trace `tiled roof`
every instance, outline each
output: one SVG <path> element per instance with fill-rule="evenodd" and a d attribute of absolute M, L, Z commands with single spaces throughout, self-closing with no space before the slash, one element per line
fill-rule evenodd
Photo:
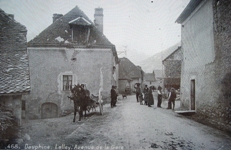
<path fill-rule="evenodd" d="M 18 94 L 28 92 L 30 91 L 29 66 L 26 44 L 26 39 L 22 33 L 26 31 L 25 27 L 22 25 L 18 23 L 13 19 L 8 16 L 5 12 L 0 9 L 0 36 L 1 40 L 0 51 L 0 95 L 3 94 Z M 14 34 L 12 36 L 11 30 Z"/>
<path fill-rule="evenodd" d="M 85 14 L 85 13 L 76 6 L 70 11 L 66 14 L 58 19 L 48 27 L 44 30 L 37 36 L 35 38 L 28 42 L 28 47 L 52 46 L 59 47 L 85 47 L 92 48 L 90 47 L 103 48 L 111 48 L 113 52 L 113 54 L 116 58 L 116 61 L 118 61 L 118 58 L 115 46 L 107 39 L 105 35 L 96 28 L 94 24 Z M 72 40 L 72 30 L 69 23 L 78 23 L 78 25 L 90 25 L 91 23 L 90 29 L 90 33 L 88 42 L 86 44 L 86 39 L 79 39 L 73 43 Z M 62 40 L 57 40 L 57 38 L 61 39 Z"/>
<path fill-rule="evenodd" d="M 104 34 L 99 31 L 94 25 L 94 24 L 85 14 L 85 13 L 76 6 L 70 11 L 66 14 L 58 19 L 52 24 L 44 30 L 37 36 L 32 40 L 28 42 L 28 46 L 38 46 L 36 45 L 42 46 L 46 45 L 47 46 L 51 45 L 54 46 L 62 46 L 69 45 L 70 47 L 72 40 L 72 31 L 70 27 L 69 22 L 74 21 L 74 22 L 71 23 L 78 23 L 76 21 L 80 21 L 78 22 L 82 24 L 87 22 L 92 24 L 92 27 L 90 33 L 89 42 L 85 43 L 86 41 L 82 39 L 77 39 L 79 40 L 74 43 L 83 46 L 89 45 L 93 46 L 95 45 L 112 46 L 113 44 L 106 38 Z M 57 37 L 60 37 L 64 40 L 60 41 L 56 40 Z M 80 19 L 81 17 L 85 19 Z"/>
<path fill-rule="evenodd" d="M 0 55 L 0 71 L 1 69 L 0 78 L 0 94 L 8 94 L 22 92 L 29 92 L 30 90 L 30 86 L 28 58 L 27 51 L 23 51 L 22 50 L 18 51 L 9 51 L 1 52 Z"/>
<path fill-rule="evenodd" d="M 132 79 L 129 75 L 129 74 L 126 69 L 125 67 L 124 69 L 124 65 L 120 65 L 119 63 L 119 78 L 117 79 L 122 80 L 132 80 Z"/>
<path fill-rule="evenodd" d="M 141 78 L 142 76 L 141 72 L 142 70 L 131 62 L 128 58 L 122 57 L 124 58 L 120 58 L 119 65 L 124 68 L 124 71 L 125 69 L 127 73 L 126 75 L 131 78 Z M 119 73 L 120 75 L 120 72 Z"/>

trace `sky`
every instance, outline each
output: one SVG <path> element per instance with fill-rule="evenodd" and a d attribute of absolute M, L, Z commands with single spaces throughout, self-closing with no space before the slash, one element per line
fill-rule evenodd
<path fill-rule="evenodd" d="M 181 25 L 174 22 L 189 2 L 189 0 L 0 0 L 0 8 L 4 10 L 7 13 L 14 14 L 14 19 L 27 27 L 27 40 L 29 41 L 50 25 L 52 24 L 52 17 L 54 13 L 65 14 L 67 13 L 77 5 L 89 18 L 92 22 L 94 19 L 94 9 L 98 7 L 103 8 L 104 18 L 104 33 L 111 43 L 113 43 L 116 47 L 119 57 L 125 56 L 125 53 L 121 53 L 125 50 L 128 52 L 126 56 L 132 60 L 137 62 L 147 58 L 170 47 L 181 40 Z"/>

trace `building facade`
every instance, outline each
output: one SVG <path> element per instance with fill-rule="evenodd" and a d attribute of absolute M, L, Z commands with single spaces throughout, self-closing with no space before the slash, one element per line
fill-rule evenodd
<path fill-rule="evenodd" d="M 30 75 L 31 81 L 31 92 L 29 96 L 24 97 L 27 101 L 27 118 L 45 118 L 58 117 L 68 112 L 73 110 L 73 101 L 67 98 L 71 93 L 70 88 L 77 84 L 85 84 L 90 93 L 95 95 L 99 95 L 99 88 L 103 89 L 101 93 L 105 102 L 109 101 L 110 97 L 110 90 L 112 85 L 118 85 L 118 59 L 115 47 L 105 36 L 100 30 L 103 28 L 96 26 L 77 6 L 64 15 L 58 14 L 54 14 L 53 19 L 53 23 L 36 37 L 28 43 L 28 50 L 31 73 Z M 98 11 L 96 11 L 96 16 L 98 16 Z M 101 14 L 103 9 L 100 9 Z"/>
<path fill-rule="evenodd" d="M 155 85 L 156 80 L 154 71 L 153 73 L 144 73 L 144 84 L 148 86 L 149 87 L 151 86 L 155 86 L 156 89 L 157 87 Z"/>
<path fill-rule="evenodd" d="M 231 80 L 231 39 L 231 30 L 230 26 L 231 22 L 231 4 L 229 0 L 219 1 L 221 0 L 191 0 L 188 5 L 176 21 L 182 25 L 182 45 L 183 57 L 181 75 L 181 105 L 187 109 L 196 111 L 196 116 L 198 120 L 224 130 L 231 131 L 231 98 L 230 94 Z"/>
<path fill-rule="evenodd" d="M 136 83 L 140 83 L 143 87 L 144 75 L 144 73 L 140 66 L 137 66 L 131 62 L 128 58 L 127 58 L 124 57 L 119 59 L 119 85 L 118 89 L 120 93 L 124 93 L 126 87 L 130 87 L 132 92 L 135 92 L 135 88 L 134 87 Z"/>
<path fill-rule="evenodd" d="M 162 62 L 164 66 L 164 88 L 170 89 L 171 88 L 180 89 L 180 84 L 181 72 L 181 68 L 182 54 L 181 47 L 178 47 L 178 48 L 163 60 Z"/>

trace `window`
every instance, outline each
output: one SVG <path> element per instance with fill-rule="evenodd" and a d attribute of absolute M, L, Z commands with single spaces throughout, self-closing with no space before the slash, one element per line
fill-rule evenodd
<path fill-rule="evenodd" d="M 63 75 L 63 90 L 66 91 L 70 90 L 72 86 L 72 75 Z"/>

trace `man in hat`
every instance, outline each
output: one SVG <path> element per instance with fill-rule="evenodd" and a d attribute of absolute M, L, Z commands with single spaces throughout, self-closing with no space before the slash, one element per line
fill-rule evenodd
<path fill-rule="evenodd" d="M 158 86 L 158 92 L 157 90 L 158 96 L 158 100 L 157 107 L 160 107 L 161 109 L 162 97 L 162 87 L 160 86 Z"/>
<path fill-rule="evenodd" d="M 111 89 L 111 108 L 115 107 L 116 99 L 117 99 L 117 95 L 114 84 Z"/>
<path fill-rule="evenodd" d="M 138 103 L 139 101 L 141 105 L 142 103 L 142 94 L 140 86 L 140 83 L 136 83 L 138 84 L 135 84 L 134 88 L 136 89 L 136 97 Z"/>
<path fill-rule="evenodd" d="M 168 101 L 168 108 L 166 109 L 173 109 L 174 110 L 175 105 L 176 93 L 174 88 L 171 88 L 171 90 L 169 94 Z M 173 108 L 172 106 L 173 103 Z"/>

